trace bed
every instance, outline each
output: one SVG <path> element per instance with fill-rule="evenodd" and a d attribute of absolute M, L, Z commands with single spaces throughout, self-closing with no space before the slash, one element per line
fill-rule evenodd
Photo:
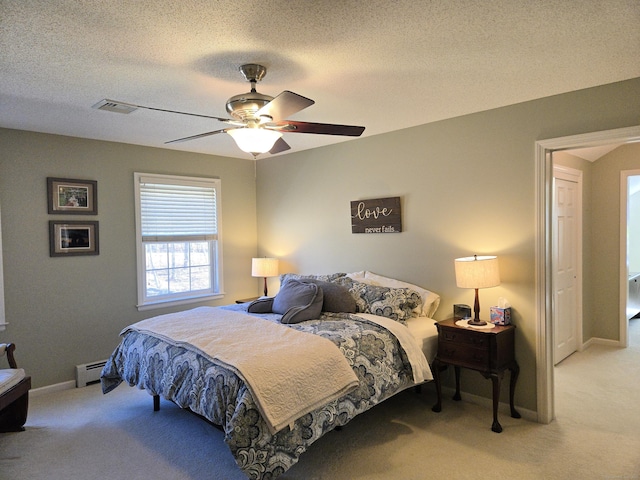
<path fill-rule="evenodd" d="M 262 298 L 254 302 L 220 307 L 200 307 L 173 314 L 157 316 L 129 326 L 121 332 L 121 341 L 105 365 L 101 377 L 102 391 L 106 394 L 123 382 L 145 390 L 154 397 L 154 405 L 160 396 L 196 413 L 222 429 L 225 440 L 241 470 L 251 479 L 274 479 L 294 465 L 309 446 L 329 431 L 343 426 L 356 416 L 401 391 L 433 379 L 429 366 L 437 350 L 437 331 L 431 318 L 439 303 L 439 295 L 420 287 L 369 272 L 356 272 L 351 274 L 307 275 L 286 274 L 281 277 L 281 289 L 275 297 Z"/>

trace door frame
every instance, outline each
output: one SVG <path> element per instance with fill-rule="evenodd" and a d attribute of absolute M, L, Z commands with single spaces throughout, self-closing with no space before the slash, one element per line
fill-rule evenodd
<path fill-rule="evenodd" d="M 575 321 L 576 351 L 581 352 L 584 346 L 583 337 L 583 240 L 583 171 L 561 165 L 552 164 L 553 172 L 553 179 L 560 179 L 574 183 L 578 186 L 576 202 L 576 219 L 575 229 L 577 233 L 575 240 L 576 261 L 575 268 L 575 284 L 576 288 L 575 293 L 575 300 L 577 308 Z M 552 323 L 555 319 L 555 312 L 552 307 Z M 551 228 L 555 228 L 555 223 L 553 223 Z M 549 233 L 553 236 L 553 230 Z M 553 203 L 551 206 L 553 211 Z"/>
<path fill-rule="evenodd" d="M 555 417 L 555 403 L 553 369 L 552 306 L 553 290 L 551 260 L 552 187 L 553 168 L 552 159 L 552 151 L 598 146 L 614 143 L 626 143 L 640 141 L 640 126 L 623 128 L 537 141 L 535 145 L 535 212 L 536 222 L 535 245 L 535 305 L 536 327 L 536 376 L 537 398 L 537 418 L 540 423 L 550 423 Z M 620 313 L 626 317 L 626 311 Z"/>
<path fill-rule="evenodd" d="M 632 169 L 630 170 L 622 170 L 620 173 L 620 250 L 620 289 L 621 293 L 620 302 L 620 309 L 624 314 L 621 319 L 620 328 L 620 346 L 625 348 L 629 346 L 628 320 L 626 314 L 626 309 L 628 302 L 628 291 L 629 287 L 628 268 L 628 246 L 627 242 L 628 228 L 628 209 L 629 203 L 628 180 L 629 176 L 635 176 L 640 175 L 640 169 Z"/>

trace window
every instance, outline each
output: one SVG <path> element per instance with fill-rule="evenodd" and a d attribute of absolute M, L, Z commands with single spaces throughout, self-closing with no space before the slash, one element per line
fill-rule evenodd
<path fill-rule="evenodd" d="M 220 179 L 135 173 L 136 225 L 138 280 L 138 306 L 140 310 L 222 297 L 222 280 L 220 217 Z"/>

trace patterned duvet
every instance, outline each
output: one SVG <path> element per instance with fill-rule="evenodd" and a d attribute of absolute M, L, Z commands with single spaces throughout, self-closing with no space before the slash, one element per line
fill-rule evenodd
<path fill-rule="evenodd" d="M 339 347 L 358 377 L 359 386 L 346 395 L 298 419 L 291 429 L 286 427 L 272 436 L 260 415 L 249 390 L 239 376 L 198 354 L 149 335 L 132 332 L 126 334 L 104 367 L 101 378 L 103 394 L 117 387 L 122 381 L 165 398 L 206 418 L 223 429 L 226 442 L 242 471 L 251 479 L 275 479 L 297 462 L 300 455 L 318 438 L 337 427 L 344 425 L 357 415 L 413 384 L 412 370 L 405 353 L 394 335 L 381 326 L 351 314 L 335 313 L 323 313 L 319 319 L 288 325 L 292 328 L 327 338 Z M 242 305 L 224 307 L 238 311 L 247 308 Z M 278 315 L 259 315 L 276 322 Z"/>

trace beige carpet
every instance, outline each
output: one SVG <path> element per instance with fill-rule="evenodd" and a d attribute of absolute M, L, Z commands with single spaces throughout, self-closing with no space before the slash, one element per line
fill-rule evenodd
<path fill-rule="evenodd" d="M 640 320 L 631 320 L 632 343 L 629 349 L 620 349 L 595 345 L 568 358 L 556 368 L 556 400 L 557 420 L 547 426 L 500 414 L 504 430 L 500 435 L 490 431 L 490 409 L 466 402 L 443 401 L 443 412 L 436 414 L 430 411 L 435 399 L 433 386 L 425 386 L 421 395 L 407 391 L 355 419 L 341 431 L 329 433 L 302 455 L 300 462 L 280 478 L 284 480 L 433 479 L 640 479 L 640 415 L 637 409 L 640 403 Z M 163 400 L 160 412 L 152 412 L 152 400 L 146 393 L 123 385 L 104 397 L 96 385 L 32 398 L 26 432 L 0 435 L 0 478 L 21 480 L 164 479 L 243 479 L 218 430 L 202 420 Z"/>

